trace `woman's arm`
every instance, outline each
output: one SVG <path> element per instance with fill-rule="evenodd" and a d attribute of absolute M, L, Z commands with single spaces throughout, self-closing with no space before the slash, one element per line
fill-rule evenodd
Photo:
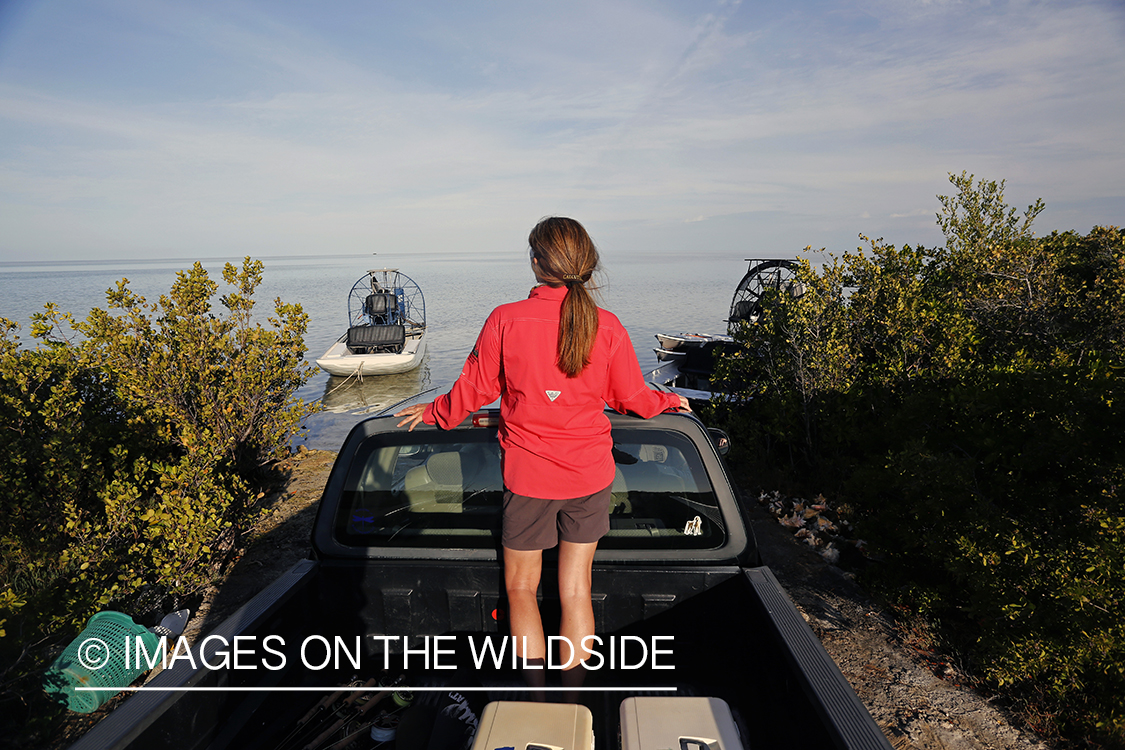
<path fill-rule="evenodd" d="M 432 402 L 425 402 L 427 403 L 416 404 L 395 413 L 394 417 L 404 416 L 408 417 L 399 422 L 397 426 L 400 427 L 409 424 L 408 431 L 412 431 L 418 424 L 422 422 L 426 409 L 430 406 Z"/>
<path fill-rule="evenodd" d="M 651 390 L 642 376 L 637 358 L 628 335 L 622 330 L 622 335 L 611 355 L 610 364 L 606 386 L 605 401 L 610 407 L 619 412 L 633 414 L 646 419 L 662 412 L 674 409 L 690 410 L 687 399 L 677 394 Z"/>
<path fill-rule="evenodd" d="M 431 403 L 414 405 L 394 414 L 407 417 L 397 426 L 409 425 L 411 431 L 418 423 L 435 424 L 443 429 L 452 429 L 478 408 L 495 400 L 500 394 L 500 351 L 499 328 L 495 311 L 486 322 L 479 335 L 476 344 L 467 359 L 459 377 L 448 393 L 438 397 Z"/>

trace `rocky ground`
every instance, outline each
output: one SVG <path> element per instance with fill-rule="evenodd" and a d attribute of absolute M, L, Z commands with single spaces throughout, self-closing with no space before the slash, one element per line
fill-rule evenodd
<path fill-rule="evenodd" d="M 1051 746 L 1015 726 L 1011 718 L 980 695 L 958 684 L 959 674 L 940 657 L 912 645 L 910 637 L 856 585 L 842 569 L 833 564 L 841 550 L 855 549 L 836 518 L 815 500 L 807 503 L 770 495 L 750 504 L 751 522 L 765 560 L 894 746 L 902 750 L 967 750 L 981 748 L 1011 748 L 1021 750 L 1048 750 Z M 187 634 L 195 637 L 210 630 L 298 560 L 306 557 L 316 503 L 326 482 L 335 453 L 303 450 L 289 461 L 287 483 L 270 501 L 270 513 L 263 519 L 229 574 L 209 590 L 188 625 Z"/>
<path fill-rule="evenodd" d="M 1011 717 L 974 691 L 958 683 L 961 677 L 945 658 L 912 644 L 912 634 L 902 629 L 856 585 L 848 574 L 827 560 L 837 557 L 831 550 L 847 549 L 849 542 L 817 523 L 822 532 L 797 536 L 804 527 L 794 522 L 794 512 L 803 515 L 821 503 L 787 503 L 779 507 L 774 496 L 750 509 L 751 520 L 765 563 L 768 564 L 895 748 L 925 750 L 1004 748 L 1046 750 L 1052 746 L 1014 725 Z M 830 517 L 829 513 L 817 513 L 809 518 Z"/>

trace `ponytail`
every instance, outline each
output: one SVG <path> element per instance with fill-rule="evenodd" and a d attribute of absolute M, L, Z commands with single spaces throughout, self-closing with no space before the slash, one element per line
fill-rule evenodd
<path fill-rule="evenodd" d="M 558 337 L 558 367 L 569 377 L 575 377 L 589 364 L 591 351 L 596 338 L 598 327 L 598 308 L 590 293 L 582 283 L 571 283 L 562 304 Z"/>
<path fill-rule="evenodd" d="M 572 219 L 552 217 L 542 220 L 532 231 L 529 238 L 533 258 L 538 262 L 540 278 L 550 286 L 567 286 L 567 293 L 562 303 L 557 344 L 557 366 L 568 377 L 577 377 L 590 362 L 590 356 L 598 331 L 598 307 L 586 285 L 599 264 L 597 249 L 581 224 Z"/>

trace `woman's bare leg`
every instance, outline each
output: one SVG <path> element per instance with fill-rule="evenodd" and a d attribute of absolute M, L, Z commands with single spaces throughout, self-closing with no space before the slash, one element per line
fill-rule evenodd
<path fill-rule="evenodd" d="M 562 672 L 562 682 L 565 687 L 580 687 L 585 677 L 585 668 L 580 664 L 580 660 L 590 658 L 590 651 L 582 646 L 583 638 L 594 635 L 594 619 L 591 595 L 592 562 L 598 543 L 576 543 L 561 541 L 559 547 L 559 590 L 562 613 L 559 634 L 570 640 L 576 652 L 569 668 Z M 560 662 L 566 663 L 567 653 L 560 655 Z M 565 641 L 560 648 L 566 648 Z"/>
<path fill-rule="evenodd" d="M 525 678 L 530 687 L 543 687 L 545 683 L 545 639 L 537 597 L 542 565 L 542 551 L 536 550 L 531 551 L 515 550 L 504 547 L 503 554 L 505 582 L 508 600 L 510 632 L 515 641 L 516 651 L 530 668 L 525 670 Z"/>

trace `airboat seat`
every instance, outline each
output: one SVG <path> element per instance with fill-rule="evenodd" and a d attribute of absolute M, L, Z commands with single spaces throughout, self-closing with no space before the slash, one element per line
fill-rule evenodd
<path fill-rule="evenodd" d="M 735 322 L 746 321 L 751 322 L 756 320 L 760 314 L 758 307 L 757 301 L 741 300 L 735 304 L 733 312 L 729 318 L 730 322 Z"/>
<path fill-rule="evenodd" d="M 405 329 L 404 325 L 379 325 L 359 326 L 348 328 L 346 346 L 354 353 L 400 353 L 406 341 Z"/>
<path fill-rule="evenodd" d="M 364 303 L 364 311 L 375 323 L 390 323 L 390 317 L 397 306 L 397 301 L 394 294 L 388 293 L 374 293 L 367 296 Z"/>

